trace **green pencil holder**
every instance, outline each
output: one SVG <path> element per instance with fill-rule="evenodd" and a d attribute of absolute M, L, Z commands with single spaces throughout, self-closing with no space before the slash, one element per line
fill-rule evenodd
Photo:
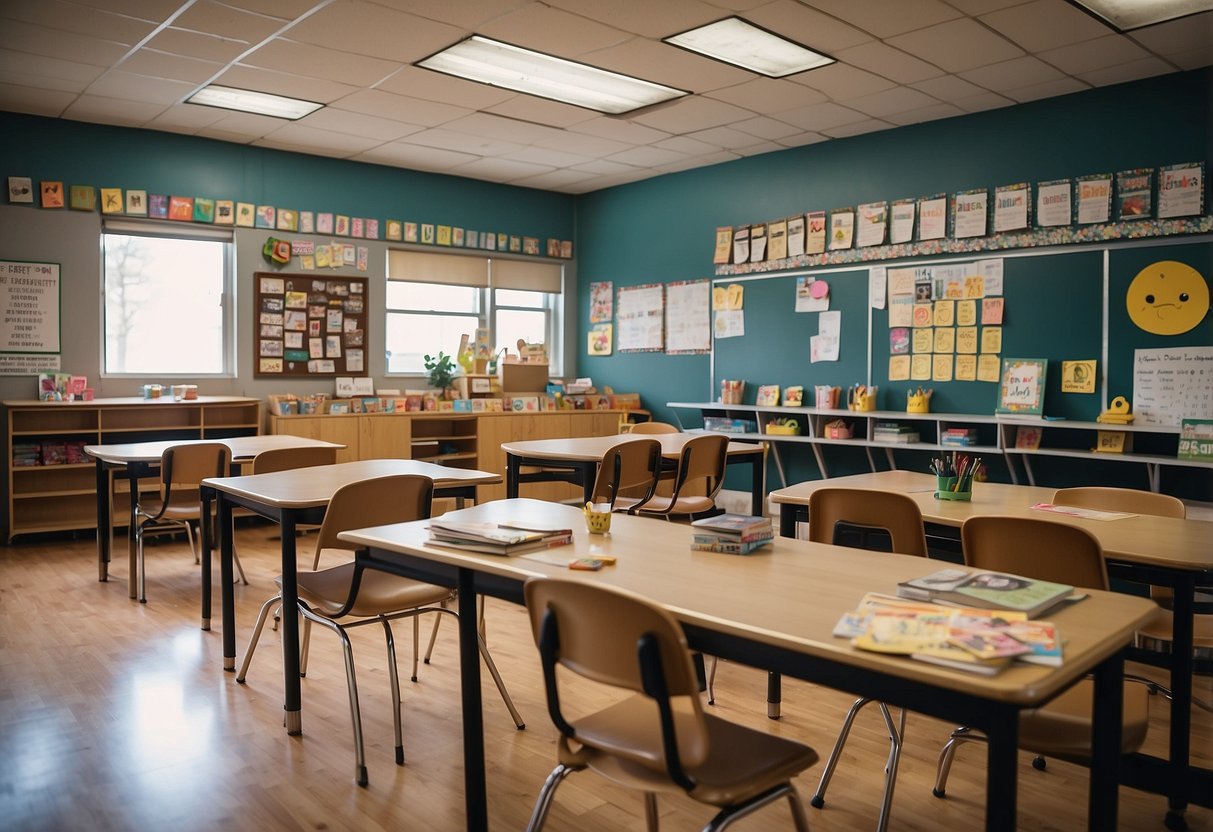
<path fill-rule="evenodd" d="M 953 477 L 937 476 L 937 488 L 934 496 L 938 499 L 953 501 L 971 501 L 972 495 L 972 491 L 958 491 L 954 490 L 957 482 L 957 477 Z"/>

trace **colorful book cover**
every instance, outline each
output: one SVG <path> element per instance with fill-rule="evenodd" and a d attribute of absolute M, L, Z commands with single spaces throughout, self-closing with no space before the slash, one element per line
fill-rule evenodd
<path fill-rule="evenodd" d="M 437 245 L 444 246 L 451 246 L 451 227 L 448 225 L 437 225 L 435 241 Z"/>
<path fill-rule="evenodd" d="M 255 206 L 250 203 L 238 202 L 236 205 L 236 220 L 235 224 L 240 227 L 253 227 L 255 223 Z"/>
<path fill-rule="evenodd" d="M 300 211 L 298 215 L 299 219 L 299 232 L 309 234 L 314 233 L 315 227 L 315 214 L 311 211 Z"/>
<path fill-rule="evenodd" d="M 126 192 L 126 200 L 125 213 L 134 216 L 146 216 L 148 213 L 148 197 L 146 191 L 128 189 Z"/>
<path fill-rule="evenodd" d="M 352 218 L 350 222 L 350 236 L 357 238 L 363 238 L 365 234 L 365 220 L 362 218 Z"/>
<path fill-rule="evenodd" d="M 1152 196 L 1154 171 L 1151 167 L 1117 172 L 1116 177 L 1116 218 L 1121 221 L 1151 218 L 1153 205 Z"/>
<path fill-rule="evenodd" d="M 316 214 L 316 233 L 321 234 L 329 234 L 333 233 L 334 223 L 334 216 L 332 213 L 323 212 Z"/>
<path fill-rule="evenodd" d="M 365 220 L 364 229 L 364 237 L 367 239 L 379 239 L 379 229 L 380 227 L 379 220 L 369 218 Z"/>
<path fill-rule="evenodd" d="M 234 224 L 235 220 L 235 203 L 231 200 L 216 200 L 214 204 L 214 223 L 218 225 L 225 225 L 230 226 Z"/>
<path fill-rule="evenodd" d="M 121 188 L 100 188 L 101 200 L 101 212 L 104 214 L 114 214 L 123 212 L 123 196 Z"/>
<path fill-rule="evenodd" d="M 195 198 L 194 201 L 192 218 L 194 222 L 207 223 L 213 223 L 215 219 L 215 200 L 207 198 Z"/>
<path fill-rule="evenodd" d="M 404 241 L 415 243 L 419 241 L 419 230 L 417 222 L 406 222 L 403 225 Z"/>
<path fill-rule="evenodd" d="M 65 201 L 64 186 L 62 182 L 58 181 L 43 181 L 40 183 L 41 205 L 42 208 L 61 208 L 65 207 Z"/>
<path fill-rule="evenodd" d="M 169 196 L 161 194 L 150 194 L 148 197 L 148 216 L 152 218 L 161 219 L 166 219 L 168 215 Z"/>
<path fill-rule="evenodd" d="M 390 241 L 401 241 L 403 238 L 403 226 L 400 220 L 386 220 L 385 231 L 385 238 Z"/>
<path fill-rule="evenodd" d="M 188 222 L 193 220 L 194 210 L 194 201 L 192 197 L 176 196 L 170 196 L 168 202 L 168 219 L 176 221 L 183 221 Z"/>
<path fill-rule="evenodd" d="M 458 227 L 452 227 L 452 245 L 455 246 L 461 247 L 465 245 L 465 229 Z"/>
<path fill-rule="evenodd" d="M 292 209 L 278 209 L 277 213 L 276 222 L 277 230 L 292 231 L 298 231 L 298 213 Z"/>
<path fill-rule="evenodd" d="M 274 229 L 275 225 L 276 213 L 274 206 L 266 205 L 258 205 L 256 208 L 255 223 L 255 228 Z"/>
<path fill-rule="evenodd" d="M 73 210 L 92 211 L 96 209 L 96 191 L 93 186 L 85 185 L 70 185 L 70 208 Z"/>
<path fill-rule="evenodd" d="M 424 244 L 434 244 L 435 240 L 435 226 L 432 224 L 425 223 L 420 225 L 420 242 Z"/>
<path fill-rule="evenodd" d="M 349 236 L 351 227 L 350 217 L 346 215 L 336 215 L 333 233 L 342 236 Z"/>

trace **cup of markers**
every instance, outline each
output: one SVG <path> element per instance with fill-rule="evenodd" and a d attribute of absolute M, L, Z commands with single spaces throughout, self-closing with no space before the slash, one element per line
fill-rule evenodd
<path fill-rule="evenodd" d="M 972 501 L 972 487 L 974 476 L 981 466 L 981 459 L 962 454 L 954 453 L 940 458 L 931 459 L 930 467 L 937 480 L 935 499 L 957 501 Z"/>

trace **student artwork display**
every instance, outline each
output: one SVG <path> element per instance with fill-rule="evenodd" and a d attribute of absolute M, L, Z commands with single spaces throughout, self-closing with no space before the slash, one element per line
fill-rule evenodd
<path fill-rule="evenodd" d="M 711 283 L 706 280 L 694 281 L 678 281 L 667 284 L 666 289 L 665 317 L 666 333 L 665 350 L 667 354 L 705 354 L 711 351 Z"/>
<path fill-rule="evenodd" d="M 332 276 L 322 277 L 257 273 L 254 282 L 254 307 L 256 311 L 254 338 L 257 348 L 255 376 L 366 376 L 365 356 L 368 321 L 366 305 L 367 277 Z"/>
<path fill-rule="evenodd" d="M 1041 359 L 1004 358 L 1002 362 L 998 403 L 996 409 L 996 413 L 1039 416 L 1043 414 L 1047 360 Z"/>
<path fill-rule="evenodd" d="M 661 351 L 664 347 L 664 288 L 661 283 L 619 288 L 618 292 L 616 321 L 619 352 L 644 352 Z"/>

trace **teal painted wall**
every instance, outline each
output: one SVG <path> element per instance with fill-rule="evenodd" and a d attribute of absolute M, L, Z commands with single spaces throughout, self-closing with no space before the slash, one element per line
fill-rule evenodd
<path fill-rule="evenodd" d="M 802 211 L 834 208 L 1027 181 L 1034 182 L 1185 162 L 1213 160 L 1213 70 L 1203 69 L 779 152 L 666 176 L 583 196 L 578 203 L 579 278 L 583 286 L 595 281 L 612 281 L 615 287 L 711 277 L 714 228 L 777 219 Z M 856 382 L 864 379 L 863 349 L 846 349 L 838 367 L 809 366 L 806 325 L 816 331 L 816 315 L 801 315 L 799 327 L 791 319 L 790 300 L 761 303 L 765 290 L 750 282 L 747 286 L 747 338 L 720 342 L 717 361 L 753 383 L 771 383 Z M 583 342 L 578 366 L 598 384 L 639 391 L 657 419 L 672 420 L 666 401 L 702 401 L 716 398 L 708 357 L 635 354 L 589 357 Z M 1064 311 L 1075 299 L 1065 265 L 1069 255 L 1050 263 L 1036 258 L 1008 267 L 1008 272 L 1026 270 L 1039 293 L 1040 323 L 1050 339 L 1063 339 L 1081 330 L 1084 353 L 1090 338 L 1089 309 L 1078 316 L 1078 328 L 1067 322 Z M 1180 246 L 1196 264 L 1209 279 L 1213 263 L 1209 246 Z M 832 474 L 867 468 L 861 454 L 832 465 Z M 839 292 L 863 302 L 867 286 L 850 291 L 846 275 L 839 275 Z M 793 466 L 789 479 L 817 476 L 815 465 Z M 1113 283 L 1120 286 L 1134 256 L 1124 253 Z M 588 326 L 589 294 L 583 291 L 579 310 L 581 330 Z M 1209 343 L 1210 316 L 1196 342 Z M 887 345 L 874 353 L 874 364 L 887 360 Z M 1210 490 L 1206 478 L 1198 490 Z M 1025 315 L 1021 304 L 1012 314 Z"/>

